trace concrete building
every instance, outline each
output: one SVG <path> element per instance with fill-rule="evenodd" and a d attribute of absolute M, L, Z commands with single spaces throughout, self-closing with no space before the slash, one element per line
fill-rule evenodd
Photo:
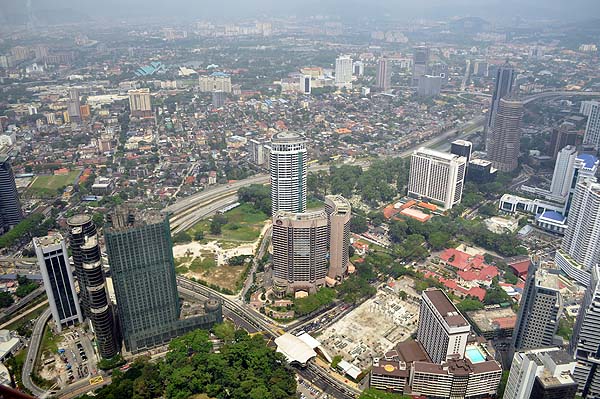
<path fill-rule="evenodd" d="M 431 201 L 445 209 L 449 209 L 460 202 L 462 198 L 462 194 L 466 172 L 466 158 L 451 154 L 422 147 L 412 153 L 408 189 L 408 196 Z"/>
<path fill-rule="evenodd" d="M 0 235 L 11 229 L 23 220 L 23 214 L 16 186 L 14 174 L 10 162 L 9 157 L 5 154 L 0 154 Z"/>
<path fill-rule="evenodd" d="M 269 162 L 270 170 L 271 193 L 273 215 L 279 210 L 293 212 L 306 212 L 306 207 L 307 158 L 306 139 L 301 135 L 294 132 L 281 132 L 273 136 L 270 148 Z"/>
<path fill-rule="evenodd" d="M 538 399 L 555 398 L 573 399 L 577 391 L 577 384 L 573 378 L 573 374 L 576 363 L 567 352 L 558 348 L 540 348 L 515 353 L 513 359 L 503 399 L 525 399 L 534 398 Z"/>
<path fill-rule="evenodd" d="M 456 140 L 451 143 L 450 153 L 461 157 L 465 157 L 468 163 L 470 161 L 473 147 L 472 142 L 465 140 Z"/>
<path fill-rule="evenodd" d="M 496 122 L 496 115 L 499 111 L 501 99 L 509 96 L 514 90 L 514 84 L 516 76 L 514 68 L 510 64 L 506 63 L 497 69 L 494 90 L 485 128 L 486 132 L 491 132 Z"/>
<path fill-rule="evenodd" d="M 142 89 L 129 90 L 128 92 L 130 111 L 132 116 L 137 117 L 152 117 L 152 110 L 150 90 L 147 88 L 140 88 Z"/>
<path fill-rule="evenodd" d="M 553 175 L 550 191 L 554 196 L 566 198 L 568 196 L 573 178 L 574 166 L 575 160 L 577 157 L 577 149 L 573 146 L 566 146 L 558 153 Z"/>
<path fill-rule="evenodd" d="M 475 182 L 480 184 L 483 183 L 489 183 L 494 181 L 496 177 L 497 173 L 497 169 L 492 167 L 492 162 L 487 160 L 479 159 L 474 159 L 469 161 L 467 171 L 467 180 Z"/>
<path fill-rule="evenodd" d="M 559 274 L 557 269 L 543 269 L 534 261 L 529 268 L 528 275 L 521 301 L 513 336 L 512 348 L 516 351 L 551 346 L 555 343 L 554 339 L 558 326 L 558 321 L 563 309 L 562 299 L 559 288 Z"/>
<path fill-rule="evenodd" d="M 571 176 L 571 183 L 569 189 L 568 197 L 566 201 L 563 214 L 569 216 L 571 207 L 577 186 L 577 182 L 583 179 L 595 178 L 600 162 L 596 156 L 584 153 L 579 153 L 574 162 L 572 169 L 567 176 Z"/>
<path fill-rule="evenodd" d="M 585 116 L 589 117 L 592 111 L 592 107 L 597 107 L 600 103 L 598 103 L 598 101 L 593 100 L 590 100 L 586 101 L 582 101 L 580 105 L 580 108 L 579 113 Z"/>
<path fill-rule="evenodd" d="M 335 61 L 335 83 L 336 87 L 341 88 L 352 89 L 352 76 L 353 68 L 352 70 L 353 61 L 349 55 L 340 55 Z"/>
<path fill-rule="evenodd" d="M 213 91 L 212 94 L 212 99 L 211 103 L 213 108 L 215 109 L 222 108 L 225 103 L 227 98 L 227 94 L 225 92 L 221 91 Z"/>
<path fill-rule="evenodd" d="M 593 265 L 591 272 L 590 283 L 586 290 L 584 298 L 580 307 L 570 344 L 570 352 L 574 355 L 577 362 L 574 373 L 575 380 L 578 384 L 578 392 L 585 398 L 591 398 L 600 397 L 600 369 L 598 366 L 600 363 L 600 336 L 598 328 L 600 321 L 600 265 Z"/>
<path fill-rule="evenodd" d="M 418 46 L 413 49 L 412 79 L 412 87 L 419 87 L 419 82 L 421 77 L 427 74 L 427 69 L 429 61 L 429 48 L 424 46 Z"/>
<path fill-rule="evenodd" d="M 220 72 L 215 72 L 210 75 L 203 75 L 199 76 L 199 91 L 204 92 L 208 92 L 221 91 L 227 93 L 232 93 L 232 88 L 231 77 L 227 74 Z"/>
<path fill-rule="evenodd" d="M 276 291 L 281 294 L 302 292 L 309 293 L 315 293 L 320 287 L 325 286 L 328 268 L 327 252 L 328 248 L 328 214 L 323 210 L 305 213 L 297 213 L 278 210 L 273 217 L 273 231 L 272 235 L 273 255 L 273 278 Z"/>
<path fill-rule="evenodd" d="M 600 262 L 600 184 L 592 178 L 586 178 L 578 181 L 571 205 L 568 220 L 568 226 L 563 239 L 561 249 L 556 252 L 555 262 L 563 272 L 583 285 L 587 286 L 590 281 L 590 270 Z"/>
<path fill-rule="evenodd" d="M 265 147 L 265 143 L 259 140 L 255 139 L 251 139 L 247 141 L 248 146 L 249 160 L 252 164 L 259 166 L 263 166 L 267 163 L 268 153 L 267 149 Z"/>
<path fill-rule="evenodd" d="M 121 330 L 127 350 L 133 353 L 167 343 L 173 338 L 198 328 L 208 329 L 215 323 L 222 323 L 222 304 L 218 301 L 209 299 L 205 304 L 205 314 L 185 319 L 180 318 L 181 306 L 177 288 L 169 222 L 165 214 L 152 210 L 143 211 L 122 207 L 109 217 L 109 222 L 105 227 L 105 240 L 115 293 Z"/>
<path fill-rule="evenodd" d="M 593 102 L 590 107 L 588 119 L 585 132 L 583 143 L 587 145 L 593 146 L 596 150 L 600 150 L 600 102 Z"/>
<path fill-rule="evenodd" d="M 495 118 L 494 122 L 487 134 L 486 146 L 488 158 L 496 169 L 505 172 L 510 172 L 518 167 L 518 160 L 520 153 L 520 142 L 521 134 L 520 127 L 524 112 L 522 102 L 506 98 L 500 98 L 497 111 L 491 110 L 494 114 Z"/>
<path fill-rule="evenodd" d="M 105 277 L 102 268 L 102 260 L 98 234 L 92 218 L 88 215 L 79 214 L 66 220 L 69 227 L 69 243 L 79 287 L 82 313 L 86 317 L 90 319 L 96 338 L 100 355 L 106 359 L 113 358 L 120 350 L 120 344 L 119 335 L 116 327 L 112 305 L 109 300 Z"/>
<path fill-rule="evenodd" d="M 423 292 L 420 309 L 417 333 L 417 340 L 420 342 L 433 363 L 440 364 L 448 359 L 458 356 L 461 357 L 464 355 L 471 326 L 456 308 L 448 298 L 444 292 L 438 289 L 430 289 Z"/>
<path fill-rule="evenodd" d="M 311 94 L 312 89 L 311 82 L 311 76 L 309 75 L 305 75 L 301 77 L 301 86 L 302 90 L 301 90 L 303 94 Z"/>
<path fill-rule="evenodd" d="M 473 74 L 476 76 L 483 77 L 487 77 L 489 73 L 489 65 L 487 61 L 483 60 L 476 60 L 473 65 L 474 65 L 473 70 Z"/>
<path fill-rule="evenodd" d="M 351 206 L 349 201 L 340 195 L 328 195 L 325 199 L 325 209 L 328 219 L 329 264 L 329 269 L 327 275 L 332 283 L 340 282 L 345 278 L 348 272 L 349 257 L 350 235 Z"/>
<path fill-rule="evenodd" d="M 558 154 L 560 150 L 567 146 L 577 146 L 580 142 L 580 137 L 576 128 L 575 124 L 568 122 L 563 122 L 561 125 L 553 129 L 552 133 L 551 140 L 549 147 L 549 152 L 552 156 L 553 159 L 556 159 Z"/>
<path fill-rule="evenodd" d="M 67 112 L 69 116 L 72 121 L 81 121 L 81 109 L 80 96 L 80 92 L 78 88 L 73 87 L 69 91 L 69 100 L 67 106 Z"/>
<path fill-rule="evenodd" d="M 424 75 L 419 77 L 417 89 L 417 94 L 422 97 L 433 97 L 437 96 L 441 93 L 442 83 L 442 79 L 440 76 Z"/>
<path fill-rule="evenodd" d="M 361 61 L 355 61 L 353 64 L 353 74 L 356 76 L 363 76 L 364 74 L 364 63 Z"/>
<path fill-rule="evenodd" d="M 392 73 L 390 60 L 385 58 L 379 59 L 376 75 L 376 87 L 380 90 L 386 92 L 391 89 L 391 77 Z"/>
<path fill-rule="evenodd" d="M 69 262 L 68 255 L 68 251 L 63 237 L 59 234 L 42 237 L 37 237 L 33 239 L 33 244 L 36 254 L 39 268 L 40 268 L 52 315 L 56 323 L 58 330 L 61 331 L 63 326 L 73 325 L 78 322 L 82 322 L 83 318 L 76 292 L 73 276 Z"/>

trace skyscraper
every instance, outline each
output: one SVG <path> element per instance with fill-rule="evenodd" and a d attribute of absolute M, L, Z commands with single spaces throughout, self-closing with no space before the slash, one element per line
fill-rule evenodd
<path fill-rule="evenodd" d="M 376 75 L 376 87 L 381 90 L 385 92 L 391 89 L 391 75 L 392 73 L 389 59 L 381 58 L 378 63 L 378 67 Z"/>
<path fill-rule="evenodd" d="M 566 146 L 558 153 L 553 175 L 553 176 L 550 190 L 553 196 L 567 198 L 571 186 L 571 182 L 573 178 L 574 164 L 577 157 L 577 149 L 573 146 Z"/>
<path fill-rule="evenodd" d="M 308 293 L 313 293 L 321 287 L 325 285 L 327 273 L 328 221 L 327 213 L 323 210 L 305 213 L 293 213 L 280 210 L 276 212 L 273 218 L 273 234 L 272 238 L 273 252 L 273 278 L 276 289 L 281 293 L 302 291 Z"/>
<path fill-rule="evenodd" d="M 420 77 L 427 74 L 427 70 L 429 59 L 429 48 L 424 46 L 419 46 L 414 48 L 413 53 L 413 59 L 412 82 L 412 86 L 417 87 L 419 86 Z"/>
<path fill-rule="evenodd" d="M 63 326 L 71 325 L 83 321 L 83 317 L 80 308 L 75 288 L 74 281 L 68 257 L 68 252 L 63 237 L 59 234 L 42 237 L 37 237 L 33 239 L 33 244 L 36 254 L 39 268 L 40 268 L 52 315 L 56 323 L 58 330 L 61 331 Z"/>
<path fill-rule="evenodd" d="M 514 91 L 515 71 L 514 69 L 508 62 L 498 68 L 496 76 L 495 85 L 491 101 L 490 109 L 488 113 L 486 127 L 486 132 L 491 131 L 496 122 L 496 115 L 500 106 L 500 100 L 510 95 Z"/>
<path fill-rule="evenodd" d="M 231 79 L 230 75 L 220 72 L 215 72 L 210 75 L 203 75 L 199 76 L 199 89 L 201 92 L 205 92 L 222 91 L 226 93 L 232 93 L 232 86 Z"/>
<path fill-rule="evenodd" d="M 355 61 L 353 64 L 353 74 L 357 76 L 362 76 L 364 73 L 364 63 L 361 61 Z"/>
<path fill-rule="evenodd" d="M 408 185 L 408 195 L 412 197 L 420 198 L 431 201 L 441 206 L 445 209 L 449 209 L 460 202 L 462 198 L 462 194 L 466 172 L 466 158 L 451 154 L 422 147 L 414 152 L 411 157 L 410 173 Z"/>
<path fill-rule="evenodd" d="M 417 89 L 417 93 L 419 96 L 426 97 L 438 96 L 441 92 L 442 82 L 442 78 L 439 76 L 423 75 L 419 77 Z"/>
<path fill-rule="evenodd" d="M 340 88 L 345 87 L 343 88 L 352 89 L 352 81 L 353 61 L 349 55 L 340 55 L 335 61 L 335 85 Z"/>
<path fill-rule="evenodd" d="M 137 117 L 152 117 L 152 110 L 150 90 L 147 88 L 142 88 L 140 89 L 130 90 L 128 91 L 130 110 L 132 116 Z"/>
<path fill-rule="evenodd" d="M 570 349 L 577 362 L 574 374 L 575 379 L 578 384 L 578 389 L 581 395 L 586 398 L 593 398 L 600 397 L 600 336 L 598 328 L 600 324 L 600 284 L 600 266 L 596 264 L 591 268 L 591 274 L 590 283 L 586 290 L 583 302 L 580 307 L 575 326 L 571 338 Z"/>
<path fill-rule="evenodd" d="M 102 268 L 101 252 L 95 224 L 90 216 L 81 214 L 69 218 L 67 222 L 69 226 L 69 245 L 73 259 L 76 274 L 79 284 L 82 311 L 85 317 L 90 318 L 97 341 L 100 355 L 104 358 L 109 359 L 115 356 L 120 350 L 118 335 L 115 323 L 112 305 L 109 301 L 105 278 Z"/>
<path fill-rule="evenodd" d="M 558 325 L 558 320 L 562 312 L 562 299 L 559 289 L 559 276 L 557 270 L 540 268 L 539 262 L 534 260 L 529 269 L 524 291 L 521 299 L 519 311 L 513 334 L 512 349 L 516 351 L 550 346 L 554 345 L 554 338 Z"/>
<path fill-rule="evenodd" d="M 568 226 L 563 239 L 561 248 L 556 253 L 555 261 L 563 272 L 583 285 L 587 286 L 590 282 L 590 269 L 600 262 L 600 184 L 596 182 L 594 178 L 584 178 L 577 181 L 575 192 L 572 199 L 568 219 Z"/>
<path fill-rule="evenodd" d="M 594 146 L 596 150 L 600 149 L 600 102 L 594 102 L 590 105 L 590 109 L 587 123 L 583 143 Z"/>
<path fill-rule="evenodd" d="M 470 332 L 470 325 L 448 298 L 444 292 L 438 289 L 429 289 L 422 292 L 417 333 L 417 339 L 422 345 L 433 363 L 441 364 L 443 362 L 458 355 L 461 359 L 464 355 L 467 343 L 467 339 Z"/>
<path fill-rule="evenodd" d="M 16 225 L 23 220 L 23 216 L 16 186 L 15 179 L 9 160 L 9 157 L 5 154 L 0 154 L 0 234 L 2 234 Z"/>
<path fill-rule="evenodd" d="M 307 155 L 306 142 L 305 138 L 299 134 L 294 132 L 280 132 L 272 138 L 269 162 L 270 162 L 271 195 L 273 215 L 279 210 L 293 212 L 304 212 L 306 208 Z"/>
<path fill-rule="evenodd" d="M 302 93 L 305 94 L 311 94 L 311 79 L 310 75 L 303 75 L 301 79 Z"/>
<path fill-rule="evenodd" d="M 80 93 L 78 88 L 73 87 L 69 91 L 69 101 L 67 107 L 67 111 L 69 116 L 71 120 L 77 121 L 81 120 L 81 110 Z"/>
<path fill-rule="evenodd" d="M 577 384 L 572 376 L 576 364 L 572 357 L 564 350 L 555 347 L 528 350 L 515 353 L 512 362 L 503 399 L 549 399 L 556 398 L 573 399 L 577 391 Z"/>
<path fill-rule="evenodd" d="M 325 208 L 328 218 L 329 263 L 328 277 L 337 282 L 341 281 L 346 277 L 348 270 L 349 257 L 350 235 L 351 206 L 348 200 L 340 195 L 329 195 L 325 197 Z"/>
<path fill-rule="evenodd" d="M 466 158 L 467 162 L 469 162 L 471 158 L 473 144 L 469 141 L 465 140 L 459 140 L 452 141 L 451 146 L 450 153 Z"/>
<path fill-rule="evenodd" d="M 498 111 L 495 115 L 495 121 L 491 129 L 487 135 L 487 152 L 488 158 L 492 163 L 493 167 L 504 172 L 510 172 L 518 167 L 518 160 L 520 153 L 520 142 L 521 134 L 520 127 L 523 116 L 523 102 L 506 98 L 501 98 L 499 101 Z"/>
<path fill-rule="evenodd" d="M 209 328 L 215 323 L 222 321 L 221 307 L 203 316 L 180 320 L 180 303 L 177 288 L 169 222 L 165 214 L 152 210 L 141 211 L 122 207 L 109 217 L 109 223 L 105 228 L 105 239 L 117 304 L 120 324 L 126 348 L 133 353 L 165 343 L 175 337 L 197 328 Z"/>

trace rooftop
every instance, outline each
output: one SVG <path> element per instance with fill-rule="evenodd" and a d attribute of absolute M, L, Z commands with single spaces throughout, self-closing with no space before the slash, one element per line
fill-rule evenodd
<path fill-rule="evenodd" d="M 34 244 L 38 247 L 45 247 L 49 246 L 60 245 L 63 240 L 63 238 L 61 234 L 57 233 L 56 234 L 44 236 L 45 237 L 35 237 L 33 238 Z"/>
<path fill-rule="evenodd" d="M 298 221 L 319 220 L 324 218 L 327 219 L 327 213 L 323 210 L 318 210 L 304 213 L 300 213 L 285 211 L 280 210 L 275 213 L 274 219 L 286 219 Z"/>
<path fill-rule="evenodd" d="M 537 285 L 546 288 L 554 290 L 559 290 L 559 277 L 558 270 L 538 269 L 535 276 L 536 282 Z"/>
<path fill-rule="evenodd" d="M 423 292 L 423 295 L 427 297 L 449 326 L 470 326 L 467 321 L 450 301 L 444 292 L 438 289 L 431 289 Z"/>
<path fill-rule="evenodd" d="M 305 141 L 305 137 L 299 133 L 291 131 L 282 131 L 284 132 L 280 132 L 273 136 L 272 141 L 274 143 L 284 143 L 303 142 Z"/>
<path fill-rule="evenodd" d="M 120 207 L 110 217 L 110 224 L 109 231 L 125 231 L 137 227 L 162 223 L 167 217 L 166 213 L 156 210 L 142 210 L 126 207 Z"/>
<path fill-rule="evenodd" d="M 69 226 L 74 227 L 83 225 L 88 223 L 92 220 L 91 216 L 84 214 L 78 214 L 68 218 L 67 222 Z"/>
<path fill-rule="evenodd" d="M 440 160 L 451 161 L 455 160 L 457 161 L 461 159 L 466 163 L 466 157 L 461 157 L 457 155 L 445 152 L 439 151 L 424 147 L 420 147 L 419 149 L 414 151 L 413 155 L 423 156 L 436 158 Z"/>
<path fill-rule="evenodd" d="M 593 155 L 589 154 L 582 153 L 577 156 L 577 159 L 581 159 L 584 163 L 584 167 L 587 169 L 593 169 L 595 165 L 599 162 L 598 158 Z"/>
<path fill-rule="evenodd" d="M 552 220 L 558 222 L 563 222 L 566 218 L 561 214 L 555 211 L 549 210 L 547 210 L 541 214 L 540 218 L 544 218 Z"/>

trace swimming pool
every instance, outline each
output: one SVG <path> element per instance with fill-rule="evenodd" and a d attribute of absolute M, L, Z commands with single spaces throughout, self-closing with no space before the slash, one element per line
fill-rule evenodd
<path fill-rule="evenodd" d="M 466 351 L 466 357 L 473 363 L 479 363 L 485 361 L 485 356 L 481 351 L 480 349 L 476 348 L 467 348 Z"/>

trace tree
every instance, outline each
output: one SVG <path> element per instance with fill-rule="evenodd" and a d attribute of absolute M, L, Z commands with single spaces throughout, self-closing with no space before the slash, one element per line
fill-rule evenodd
<path fill-rule="evenodd" d="M 191 239 L 190 235 L 186 232 L 180 232 L 173 236 L 172 241 L 173 239 L 173 243 L 179 244 L 180 243 L 187 243 L 191 241 Z"/>
<path fill-rule="evenodd" d="M 204 232 L 202 231 L 196 231 L 194 235 L 194 240 L 197 241 L 202 241 L 204 238 Z"/>
<path fill-rule="evenodd" d="M 353 216 L 350 221 L 350 230 L 355 233 L 359 234 L 364 233 L 368 231 L 367 219 L 365 217 L 361 216 Z"/>
<path fill-rule="evenodd" d="M 9 294 L 11 293 L 5 292 L 0 292 L 0 306 L 1 308 L 5 308 L 13 304 L 14 302 L 13 296 Z"/>
<path fill-rule="evenodd" d="M 213 218 L 211 222 L 210 229 L 211 234 L 214 235 L 220 235 L 222 231 L 222 226 L 226 224 L 227 224 L 227 219 L 224 215 L 218 214 L 213 217 Z"/>

